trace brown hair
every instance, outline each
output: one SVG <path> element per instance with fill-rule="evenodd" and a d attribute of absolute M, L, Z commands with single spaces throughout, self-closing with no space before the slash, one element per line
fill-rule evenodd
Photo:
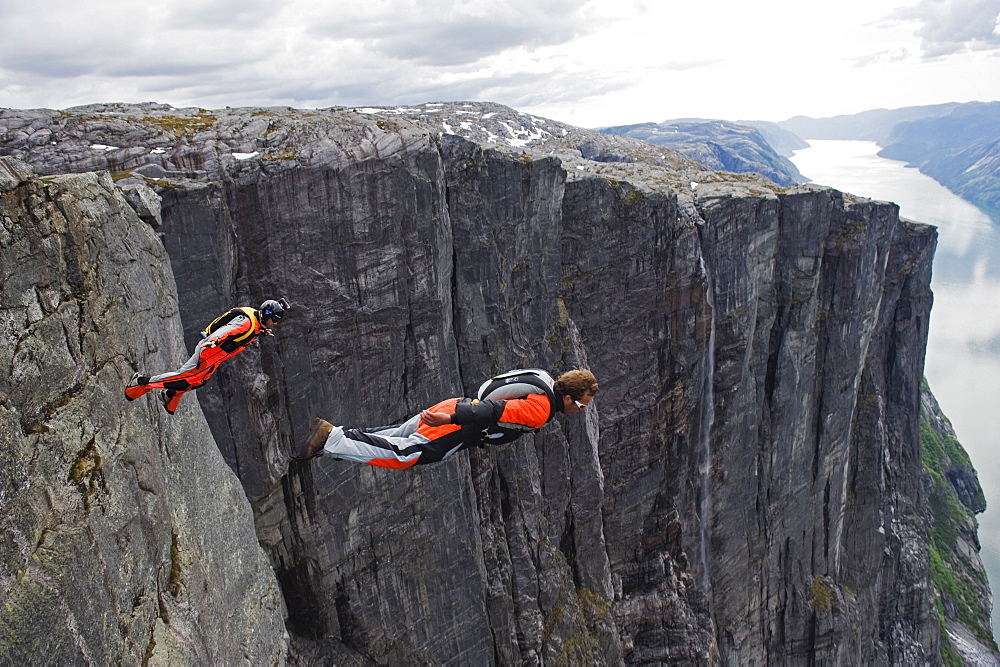
<path fill-rule="evenodd" d="M 569 371 L 560 375 L 554 384 L 555 390 L 561 394 L 570 396 L 571 399 L 578 401 L 589 395 L 593 395 L 597 393 L 599 386 L 595 376 L 589 370 L 581 369 Z"/>

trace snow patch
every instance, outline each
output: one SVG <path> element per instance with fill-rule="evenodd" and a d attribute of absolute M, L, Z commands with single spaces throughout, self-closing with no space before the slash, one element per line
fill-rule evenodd
<path fill-rule="evenodd" d="M 533 141 L 541 139 L 550 133 L 540 128 L 525 129 L 522 125 L 516 130 L 507 123 L 502 120 L 499 124 L 512 136 L 505 141 L 512 147 L 524 147 Z"/>
<path fill-rule="evenodd" d="M 92 144 L 89 148 L 96 150 L 106 152 L 114 151 L 119 149 L 119 147 L 107 145 L 99 144 Z"/>
<path fill-rule="evenodd" d="M 494 134 L 489 130 L 485 128 L 481 127 L 482 128 L 478 128 L 487 135 L 487 142 L 496 144 L 500 143 L 501 139 L 500 137 Z"/>
<path fill-rule="evenodd" d="M 362 108 L 356 108 L 352 109 L 354 112 L 364 114 L 393 114 L 398 115 L 412 113 L 420 113 L 420 110 L 403 107 L 398 107 L 393 109 L 389 109 L 369 107 L 364 107 Z"/>
<path fill-rule="evenodd" d="M 258 156 L 260 152 L 255 152 L 249 153 L 237 153 L 235 152 L 231 154 L 236 160 L 246 160 L 251 159 Z"/>
<path fill-rule="evenodd" d="M 996 161 L 996 158 L 992 156 L 985 156 L 972 165 L 966 169 L 963 173 L 968 173 L 973 171 L 987 166 Z"/>
<path fill-rule="evenodd" d="M 152 155 L 156 155 L 165 154 L 166 150 L 162 148 L 158 147 L 154 148 L 150 151 L 151 156 Z"/>

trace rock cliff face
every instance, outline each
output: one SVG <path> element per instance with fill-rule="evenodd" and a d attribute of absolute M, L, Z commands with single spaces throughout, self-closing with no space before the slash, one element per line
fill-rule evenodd
<path fill-rule="evenodd" d="M 172 365 L 184 359 L 176 295 L 166 252 L 147 223 L 141 222 L 105 172 L 35 179 L 27 165 L 4 158 L 0 163 L 0 466 L 0 656 L 8 664 L 60 664 L 219 663 L 239 659 L 259 664 L 281 661 L 287 652 L 283 602 L 275 578 L 254 535 L 252 516 L 237 479 L 225 466 L 197 404 L 169 421 L 147 401 L 125 406 L 120 390 L 138 364 Z"/>
<path fill-rule="evenodd" d="M 253 504 L 258 539 L 270 558 L 286 603 L 291 660 L 423 664 L 723 662 L 728 664 L 937 662 L 942 654 L 942 620 L 936 612 L 920 440 L 920 397 L 935 231 L 899 220 L 896 207 L 815 187 L 779 188 L 761 178 L 718 173 L 662 148 L 534 120 L 529 133 L 514 112 L 466 106 L 375 111 L 197 110 L 106 105 L 65 112 L 2 112 L 0 151 L 30 162 L 41 174 L 108 169 L 127 187 L 154 186 L 162 198 L 162 236 L 177 282 L 178 306 L 151 287 L 142 291 L 144 308 L 180 310 L 188 349 L 206 322 L 229 306 L 285 294 L 296 307 L 276 334 L 229 363 L 197 395 L 211 430 L 187 443 L 205 457 L 214 440 Z M 441 464 L 398 472 L 321 459 L 305 465 L 288 459 L 314 415 L 354 427 L 398 422 L 440 398 L 469 392 L 492 373 L 523 365 L 592 368 L 602 384 L 594 408 L 505 447 L 472 451 Z M 117 346 L 146 341 L 99 387 L 111 404 L 134 363 L 157 372 L 181 359 L 180 332 L 162 332 L 146 319 L 132 321 Z M 163 432 L 201 419 L 193 400 L 169 421 L 149 397 L 125 409 Z M 492 135 L 492 148 L 448 133 L 464 122 L 466 134 Z M 206 595 L 238 594 L 206 585 Z"/>

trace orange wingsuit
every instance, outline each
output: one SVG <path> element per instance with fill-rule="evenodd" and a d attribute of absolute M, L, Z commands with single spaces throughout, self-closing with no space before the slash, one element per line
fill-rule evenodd
<path fill-rule="evenodd" d="M 269 300 L 264 302 L 259 309 L 240 307 L 229 310 L 210 324 L 206 329 L 191 358 L 177 370 L 150 377 L 136 373 L 124 390 L 127 400 L 135 400 L 153 389 L 162 389 L 161 399 L 168 413 L 174 414 L 184 393 L 202 386 L 225 361 L 241 352 L 260 335 L 271 335 L 270 327 L 279 321 L 291 306 L 283 298 L 279 301 Z"/>

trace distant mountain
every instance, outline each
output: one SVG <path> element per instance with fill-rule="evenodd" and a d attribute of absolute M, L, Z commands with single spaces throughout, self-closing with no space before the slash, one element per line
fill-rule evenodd
<path fill-rule="evenodd" d="M 878 155 L 886 158 L 905 161 L 968 200 L 992 210 L 1000 210 L 1000 102 L 974 103 L 955 103 L 890 110 L 880 109 L 852 115 L 817 119 L 800 116 L 778 123 L 779 127 L 806 139 L 874 140 L 882 149 Z"/>
<path fill-rule="evenodd" d="M 697 119 L 680 119 L 659 123 L 651 122 L 602 128 L 603 133 L 628 137 L 670 148 L 696 160 L 713 169 L 738 173 L 758 172 L 779 185 L 788 186 L 804 182 L 804 178 L 787 158 L 791 153 L 788 147 L 798 142 L 797 148 L 806 147 L 805 142 L 772 123 L 740 123 L 728 121 Z"/>
<path fill-rule="evenodd" d="M 813 118 L 800 115 L 775 124 L 779 127 L 804 139 L 845 140 L 863 140 L 874 141 L 882 145 L 898 123 L 948 114 L 960 104 L 952 103 L 939 105 L 911 107 L 892 110 L 886 109 L 871 110 L 855 114 L 821 118 Z"/>
<path fill-rule="evenodd" d="M 879 154 L 884 157 L 908 162 L 964 198 L 994 210 L 1000 210 L 1000 102 L 987 103 L 972 103 L 958 106 L 947 115 L 905 122 L 896 125 Z"/>
<path fill-rule="evenodd" d="M 771 147 L 780 155 L 784 157 L 791 157 L 795 151 L 809 147 L 808 143 L 798 135 L 785 129 L 776 123 L 764 121 L 739 121 L 757 129 Z"/>

